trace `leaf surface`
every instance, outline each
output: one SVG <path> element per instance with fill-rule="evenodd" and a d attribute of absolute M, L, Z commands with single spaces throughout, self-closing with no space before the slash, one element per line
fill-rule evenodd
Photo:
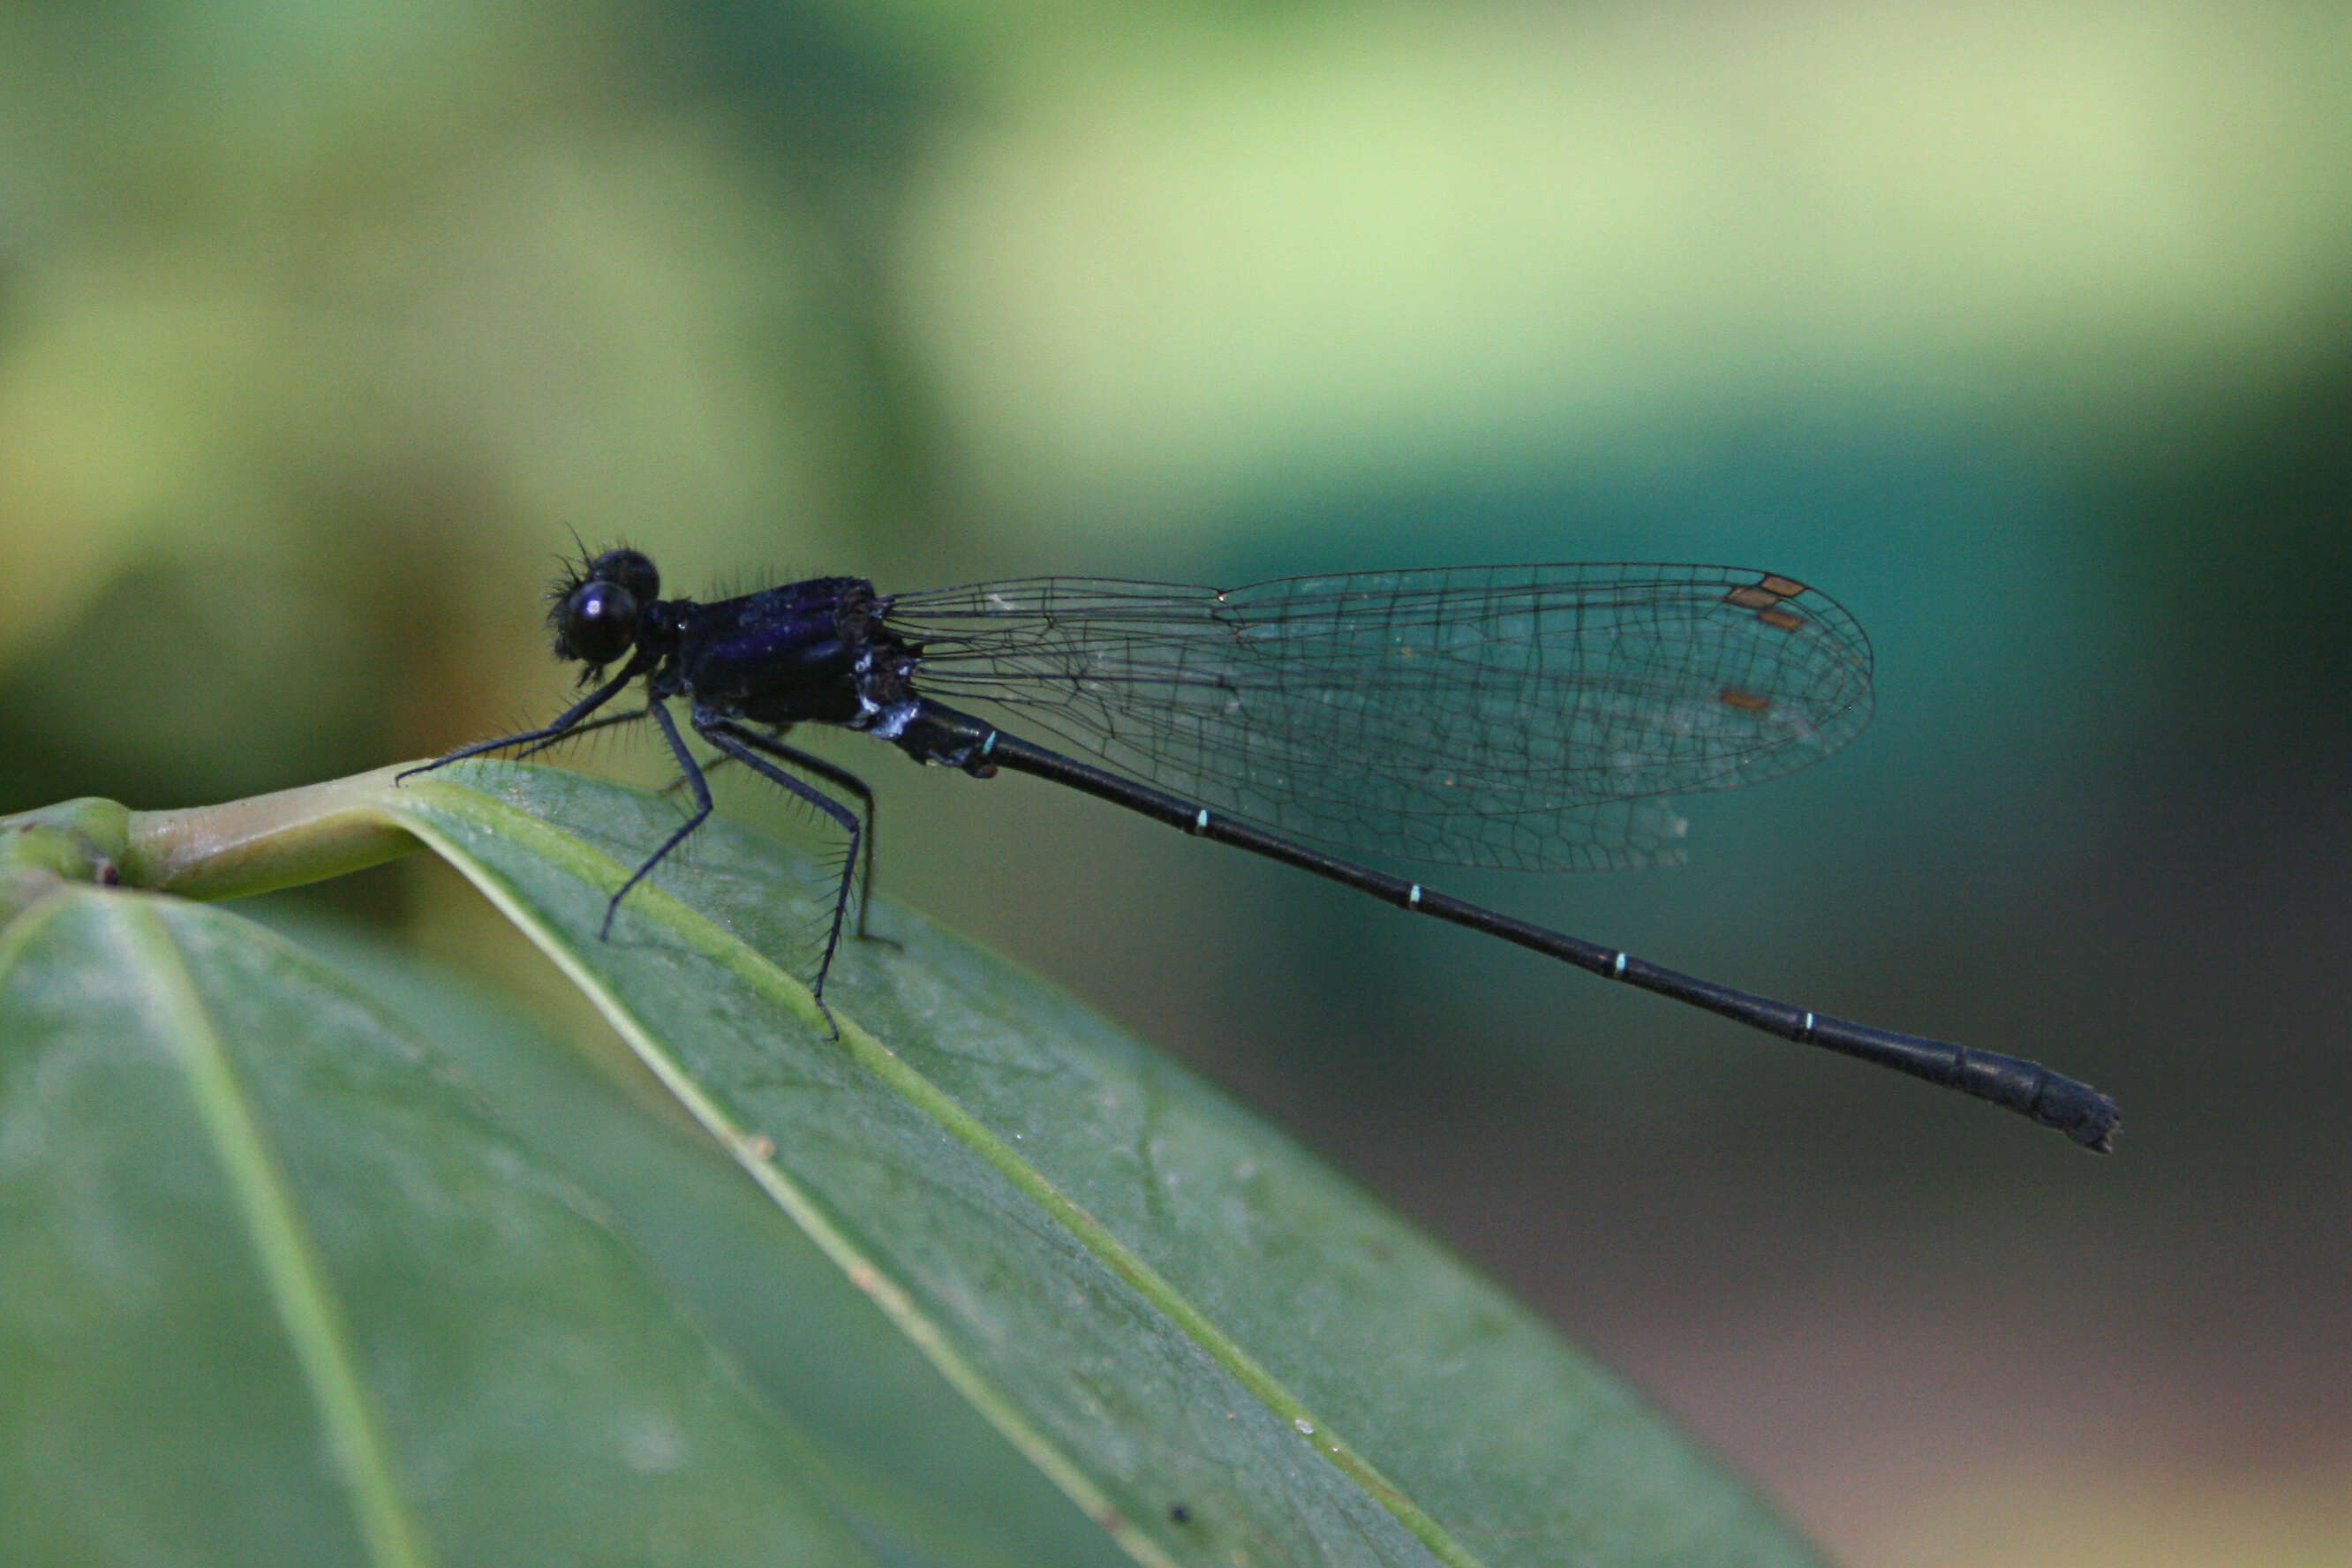
<path fill-rule="evenodd" d="M 798 1450 L 581 1190 L 503 1129 L 403 1024 L 307 954 L 236 915 L 167 899 L 56 887 L 0 930 L 0 1563 L 869 1563 L 854 1532 L 803 1473 Z"/>
<path fill-rule="evenodd" d="M 889 905 L 877 909 L 877 928 L 898 944 L 849 943 L 829 988 L 837 1038 L 802 984 L 823 914 L 821 873 L 783 846 L 717 819 L 624 906 L 607 941 L 597 937 L 607 897 L 678 820 L 674 803 L 559 770 L 473 762 L 381 794 L 383 807 L 459 868 L 587 992 L 645 1062 L 937 1374 L 1138 1562 L 1192 1563 L 1797 1563 L 1811 1561 L 1778 1521 L 1644 1406 L 1503 1294 L 1225 1098 L 1031 975 Z"/>

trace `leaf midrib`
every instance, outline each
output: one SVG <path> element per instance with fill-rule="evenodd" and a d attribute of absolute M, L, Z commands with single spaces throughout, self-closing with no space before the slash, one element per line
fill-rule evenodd
<path fill-rule="evenodd" d="M 327 1270 L 312 1245 L 290 1184 L 268 1146 L 262 1126 L 177 942 L 152 901 L 130 897 L 94 895 L 116 911 L 110 923 L 135 967 L 152 980 L 147 992 L 159 1028 L 183 1068 L 191 1100 L 210 1142 L 315 1405 L 371 1556 L 390 1568 L 426 1568 L 435 1561 L 425 1531 L 413 1516 L 394 1476 L 389 1444 L 362 1378 Z"/>

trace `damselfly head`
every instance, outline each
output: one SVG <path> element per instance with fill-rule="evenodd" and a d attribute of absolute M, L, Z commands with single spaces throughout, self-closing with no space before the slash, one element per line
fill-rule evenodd
<path fill-rule="evenodd" d="M 551 591 L 550 624 L 555 633 L 555 649 L 558 658 L 582 661 L 592 674 L 627 652 L 635 642 L 642 616 L 656 600 L 660 587 L 658 571 L 647 555 L 625 548 L 605 551 L 577 568 L 567 568 Z"/>

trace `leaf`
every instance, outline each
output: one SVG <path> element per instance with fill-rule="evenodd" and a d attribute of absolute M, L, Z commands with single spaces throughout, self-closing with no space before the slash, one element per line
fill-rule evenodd
<path fill-rule="evenodd" d="M 1124 1560 L 1107 1539 L 974 1411 L 718 1146 L 677 1117 L 648 1114 L 644 1100 L 581 1052 L 465 981 L 305 912 L 267 910 L 262 917 L 420 1028 L 447 1068 L 471 1085 L 530 1148 L 593 1198 L 671 1294 L 761 1397 L 796 1434 L 811 1483 L 835 1500 L 894 1562 L 995 1568 L 1116 1563 Z"/>
<path fill-rule="evenodd" d="M 899 946 L 849 943 L 827 994 L 841 1030 L 836 1039 L 795 975 L 813 955 L 810 866 L 772 842 L 719 820 L 623 907 L 608 942 L 597 938 L 608 894 L 678 819 L 674 804 L 564 771 L 464 763 L 386 795 L 400 820 L 456 865 L 581 985 L 657 1076 L 953 1387 L 1139 1562 L 1278 1563 L 1798 1563 L 1810 1560 L 1777 1521 L 1641 1405 L 1501 1293 L 1215 1091 L 1018 969 L 887 905 L 881 924 Z"/>
<path fill-rule="evenodd" d="M 404 1030 L 314 961 L 239 917 L 180 902 L 78 888 L 53 890 L 0 931 L 0 1491 L 6 1501 L 0 1562 L 34 1563 L 851 1563 L 869 1561 L 844 1521 L 802 1479 L 791 1444 L 577 1190 L 493 1124 Z"/>
<path fill-rule="evenodd" d="M 801 984 L 825 909 L 825 873 L 773 842 L 716 820 L 624 905 L 608 942 L 597 936 L 611 891 L 679 819 L 674 803 L 558 770 L 467 763 L 394 789 L 384 773 L 205 811 L 132 816 L 113 859 L 127 880 L 225 895 L 383 858 L 411 832 L 460 868 L 593 999 L 632 1049 L 733 1161 L 743 1186 L 697 1186 L 532 1067 L 517 1071 L 495 1031 L 439 1027 L 452 1059 L 535 1156 L 598 1194 L 665 1286 L 686 1341 L 705 1325 L 774 1417 L 776 1468 L 848 1512 L 890 1558 L 1004 1564 L 1098 1561 L 1108 1546 L 1142 1563 L 1799 1563 L 1811 1560 L 1765 1508 L 1539 1322 L 1393 1216 L 1217 1093 L 1030 975 L 887 904 L 877 923 L 897 944 L 849 943 L 828 990 L 838 1036 Z M 1040 1504 L 1042 1480 L 1077 1507 Z"/>

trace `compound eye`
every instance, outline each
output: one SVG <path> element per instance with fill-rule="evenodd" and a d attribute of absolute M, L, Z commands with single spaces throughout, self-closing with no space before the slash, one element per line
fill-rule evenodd
<path fill-rule="evenodd" d="M 657 570 L 649 557 L 635 550 L 622 548 L 604 552 L 590 563 L 586 576 L 588 581 L 617 584 L 626 590 L 640 605 L 651 605 L 659 597 L 659 577 Z"/>
<path fill-rule="evenodd" d="M 600 668 L 625 654 L 635 640 L 640 615 L 638 601 L 627 588 L 614 582 L 590 581 L 574 589 L 564 602 L 558 623 L 560 656 Z"/>

